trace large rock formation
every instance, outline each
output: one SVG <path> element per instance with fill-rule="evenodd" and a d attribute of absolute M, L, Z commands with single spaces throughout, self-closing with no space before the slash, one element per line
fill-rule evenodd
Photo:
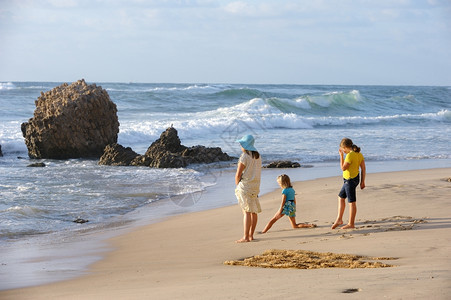
<path fill-rule="evenodd" d="M 117 144 L 107 146 L 103 155 L 100 159 L 99 164 L 104 165 L 119 165 L 146 166 L 158 168 L 178 168 L 185 167 L 190 164 L 197 163 L 208 163 L 231 160 L 232 158 L 221 150 L 219 147 L 210 147 L 201 146 L 187 147 L 182 145 L 175 128 L 171 127 L 162 133 L 159 139 L 152 143 L 144 155 L 139 155 L 129 148 L 125 148 Z"/>
<path fill-rule="evenodd" d="M 117 137 L 119 130 L 119 125 L 116 105 L 111 101 L 107 92 L 94 84 L 88 86 L 83 79 L 69 85 L 66 83 L 45 93 L 41 92 L 41 96 L 35 101 L 36 107 L 33 118 L 21 126 L 22 131 L 30 158 L 51 158 L 56 159 L 101 157 L 106 145 L 117 142 Z"/>

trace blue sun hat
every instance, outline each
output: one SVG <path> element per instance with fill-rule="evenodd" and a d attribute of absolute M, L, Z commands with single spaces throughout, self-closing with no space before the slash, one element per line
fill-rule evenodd
<path fill-rule="evenodd" d="M 244 149 L 250 151 L 257 151 L 257 150 L 254 146 L 255 139 L 254 138 L 252 135 L 245 135 L 239 140 L 237 140 Z"/>

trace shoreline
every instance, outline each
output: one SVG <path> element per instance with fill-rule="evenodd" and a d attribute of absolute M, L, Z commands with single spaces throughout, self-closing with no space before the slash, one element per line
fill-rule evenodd
<path fill-rule="evenodd" d="M 196 291 L 196 285 L 201 284 L 202 288 L 221 292 L 232 297 L 238 297 L 238 290 L 247 288 L 239 278 L 246 274 L 256 277 L 251 282 L 251 290 L 257 292 L 268 276 L 281 284 L 293 276 L 307 282 L 310 286 L 319 288 L 317 275 L 329 278 L 344 277 L 353 281 L 353 288 L 360 288 L 359 296 L 373 298 L 382 296 L 382 290 L 375 294 L 372 286 L 385 287 L 402 297 L 428 295 L 435 289 L 436 299 L 446 299 L 442 296 L 450 292 L 451 267 L 442 261 L 449 261 L 451 219 L 446 214 L 451 206 L 448 182 L 438 180 L 437 176 L 443 179 L 451 176 L 451 168 L 379 173 L 368 173 L 368 188 L 358 192 L 359 210 L 357 214 L 357 230 L 330 230 L 330 225 L 335 217 L 336 209 L 335 195 L 340 184 L 337 176 L 307 181 L 296 181 L 295 188 L 301 196 L 298 206 L 297 222 L 313 222 L 318 224 L 318 229 L 290 230 L 287 220 L 281 219 L 266 235 L 257 235 L 257 241 L 238 246 L 233 241 L 241 236 L 241 214 L 239 208 L 234 205 L 170 217 L 157 223 L 132 228 L 129 232 L 108 239 L 109 248 L 114 250 L 105 253 L 102 259 L 91 265 L 87 274 L 73 279 L 34 287 L 0 291 L 0 297 L 7 299 L 26 299 L 32 295 L 36 299 L 62 296 L 71 299 L 81 295 L 90 298 L 106 297 L 139 298 L 149 293 L 157 295 L 162 299 L 169 298 L 167 287 L 171 289 L 171 296 L 186 295 L 195 298 L 208 298 Z M 390 270 L 361 270 L 323 269 L 311 271 L 307 270 L 282 270 L 223 266 L 222 261 L 260 254 L 265 250 L 276 247 L 282 249 L 292 248 L 326 252 L 332 250 L 337 253 L 350 253 L 374 256 L 401 257 L 395 262 L 399 266 Z M 279 189 L 262 196 L 263 212 L 259 218 L 257 231 L 261 229 L 277 209 L 280 200 Z M 337 284 L 327 283 L 322 279 L 318 280 L 332 289 L 323 291 L 339 297 Z M 383 283 L 377 284 L 366 281 L 360 276 L 371 276 L 371 274 L 383 279 Z M 422 201 L 422 197 L 432 197 L 443 202 L 432 206 Z M 389 209 L 381 200 L 389 195 L 397 199 Z M 304 291 L 298 290 L 308 297 L 316 298 L 311 288 Z M 420 184 L 437 187 L 432 190 L 421 190 Z M 304 197 L 308 195 L 314 198 L 312 204 Z M 264 289 L 268 297 L 270 281 Z M 426 221 L 414 224 L 411 220 Z M 219 215 L 221 222 L 213 222 Z M 348 281 L 339 280 L 341 285 Z M 236 294 L 230 288 L 237 289 Z"/>
<path fill-rule="evenodd" d="M 87 276 L 91 276 L 93 272 L 93 267 L 95 270 L 97 265 L 101 265 L 107 261 L 110 256 L 114 256 L 115 252 L 119 251 L 117 247 L 111 245 L 111 242 L 126 236 L 133 235 L 135 231 L 140 231 L 146 228 L 154 226 L 159 227 L 163 223 L 171 222 L 167 220 L 171 220 L 181 218 L 186 218 L 190 219 L 193 215 L 211 212 L 215 212 L 222 209 L 229 210 L 231 209 L 236 210 L 234 198 L 232 198 L 230 205 L 211 209 L 207 208 L 206 210 L 190 212 L 188 211 L 183 211 L 179 214 L 175 216 L 164 216 L 156 223 L 151 222 L 149 226 L 149 222 L 144 222 L 140 224 L 134 224 L 130 227 L 122 229 L 120 234 L 116 234 L 112 237 L 106 242 L 109 249 L 103 249 L 101 255 L 100 253 L 101 258 L 94 263 L 94 265 L 89 267 L 89 271 L 82 273 L 86 273 L 80 277 L 74 278 L 64 281 L 60 282 L 41 285 L 35 287 L 31 287 L 31 289 L 45 287 L 54 285 L 55 284 L 57 285 L 71 282 L 81 280 Z M 324 181 L 330 182 L 331 178 L 336 179 L 334 175 L 334 177 L 324 178 L 307 181 L 301 180 L 300 182 L 297 177 L 295 186 L 303 185 L 307 182 L 313 184 Z M 299 169 L 276 169 L 267 171 L 265 176 L 270 178 L 267 173 L 274 173 L 287 172 L 285 173 L 300 171 Z M 278 195 L 278 189 L 276 189 L 276 184 L 274 184 L 275 188 L 267 187 L 273 191 L 270 192 L 266 192 L 262 198 L 266 199 L 275 193 Z M 376 173 L 370 173 L 372 176 L 378 174 L 382 176 L 381 174 L 387 173 L 391 173 L 404 172 L 402 171 L 390 171 L 392 172 Z M 297 222 L 314 222 L 314 219 L 310 220 L 304 220 L 301 215 Z M 264 209 L 266 214 L 272 215 L 274 213 L 273 209 Z M 237 224 L 236 221 L 233 229 L 241 229 L 240 219 Z M 259 226 L 264 226 L 263 222 L 264 223 L 267 221 L 265 216 L 265 218 L 259 220 Z M 209 190 L 210 194 L 207 192 L 205 196 L 210 196 L 212 192 L 218 193 L 218 190 L 213 189 L 213 191 Z M 4 290 L 0 292 L 0 297 L 3 292 L 7 293 L 15 290 Z M 215 188 L 224 189 L 224 184 L 220 184 Z M 287 222 L 286 220 L 282 220 L 277 223 L 283 223 Z M 449 170 L 449 168 L 443 168 L 440 170 Z M 411 172 L 418 172 L 422 169 L 415 171 L 408 171 Z M 335 212 L 336 206 L 331 209 Z M 240 218 L 239 210 L 236 212 Z M 312 170 L 310 169 L 303 169 L 303 171 L 308 170 Z M 271 177 L 270 181 L 275 181 Z M 359 212 L 357 216 L 359 218 Z M 26 287 L 25 290 L 29 290 Z M 336 205 L 334 202 L 333 206 Z M 333 219 L 335 216 L 332 216 Z M 114 250 L 110 249 L 114 248 Z"/>

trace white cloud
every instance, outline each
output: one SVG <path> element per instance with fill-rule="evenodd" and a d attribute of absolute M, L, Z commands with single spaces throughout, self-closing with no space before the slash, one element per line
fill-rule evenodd
<path fill-rule="evenodd" d="M 224 8 L 225 11 L 232 14 L 246 15 L 251 14 L 254 9 L 247 3 L 245 2 L 239 1 L 235 1 L 237 2 L 232 2 L 225 5 Z"/>
<path fill-rule="evenodd" d="M 255 3 L 251 3 L 242 1 L 236 1 L 225 4 L 227 5 L 222 6 L 222 10 L 227 13 L 232 15 L 254 17 L 261 19 L 269 17 L 279 16 L 285 13 L 283 5 L 279 3 L 265 3 L 264 1 Z"/>
<path fill-rule="evenodd" d="M 76 0 L 47 0 L 48 3 L 52 6 L 58 8 L 72 8 L 77 6 L 78 5 Z"/>

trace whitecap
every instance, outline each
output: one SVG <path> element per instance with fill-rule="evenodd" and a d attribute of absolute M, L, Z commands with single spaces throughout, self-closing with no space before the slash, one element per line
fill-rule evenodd
<path fill-rule="evenodd" d="M 7 209 L 6 211 L 17 213 L 17 214 L 25 216 L 32 216 L 42 212 L 44 211 L 35 207 L 32 207 L 27 205 L 24 206 L 14 206 Z"/>
<path fill-rule="evenodd" d="M 449 110 L 444 109 L 444 110 L 439 111 L 437 114 L 438 117 L 442 120 L 447 121 L 451 121 L 451 111 Z"/>
<path fill-rule="evenodd" d="M 16 89 L 16 86 L 11 82 L 0 82 L 0 90 L 9 90 Z"/>
<path fill-rule="evenodd" d="M 311 109 L 310 101 L 309 101 L 308 97 L 303 96 L 296 99 L 295 98 L 295 102 L 299 108 L 307 110 L 307 109 Z"/>

